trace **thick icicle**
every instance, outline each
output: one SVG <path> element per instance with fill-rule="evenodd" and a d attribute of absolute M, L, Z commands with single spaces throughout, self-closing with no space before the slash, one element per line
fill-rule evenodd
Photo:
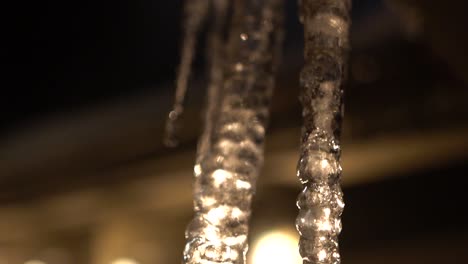
<path fill-rule="evenodd" d="M 300 79 L 301 89 L 300 101 L 303 107 L 303 116 L 304 124 L 302 134 L 300 159 L 298 164 L 297 175 L 304 187 L 298 198 L 297 203 L 299 214 L 296 220 L 296 226 L 301 236 L 299 245 L 304 264 L 340 264 L 340 256 L 338 248 L 338 236 L 341 231 L 341 216 L 344 206 L 342 192 L 340 186 L 341 169 L 340 162 L 340 145 L 339 141 L 343 109 L 342 98 L 343 92 L 342 87 L 345 75 L 348 46 L 348 31 L 350 24 L 349 12 L 351 7 L 350 0 L 301 0 L 301 21 L 304 25 L 305 45 L 305 64 L 302 70 Z"/>
<path fill-rule="evenodd" d="M 199 148 L 209 147 L 198 152 L 197 163 L 194 168 L 195 176 L 194 204 L 195 214 L 186 231 L 187 244 L 184 253 L 184 264 L 244 264 L 247 247 L 248 223 L 250 215 L 250 208 L 256 180 L 263 160 L 263 143 L 271 96 L 274 83 L 273 51 L 278 44 L 275 36 L 282 18 L 281 0 L 244 1 L 234 1 L 234 13 L 229 36 L 229 42 L 226 46 L 226 60 L 222 63 L 224 72 L 222 89 L 213 98 L 220 100 L 214 106 L 216 114 L 210 117 L 207 113 L 207 121 L 213 123 L 206 127 Z M 212 85 L 216 78 L 212 76 Z"/>
<path fill-rule="evenodd" d="M 184 10 L 184 20 L 183 24 L 184 30 L 184 35 L 181 53 L 181 59 L 177 75 L 176 86 L 176 90 L 173 108 L 169 114 L 166 124 L 166 132 L 164 140 L 164 144 L 168 146 L 173 147 L 178 144 L 177 133 L 178 122 L 183 111 L 186 92 L 190 75 L 193 58 L 195 53 L 197 37 L 201 29 L 202 25 L 208 14 L 209 2 L 211 0 L 191 0 L 185 1 Z"/>

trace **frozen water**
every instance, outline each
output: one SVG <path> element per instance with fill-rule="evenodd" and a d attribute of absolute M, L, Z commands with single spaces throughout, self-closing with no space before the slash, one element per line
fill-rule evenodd
<path fill-rule="evenodd" d="M 208 42 L 210 46 L 210 80 L 204 130 L 199 142 L 195 168 L 194 199 L 195 215 L 186 230 L 187 243 L 184 252 L 184 264 L 244 264 L 247 247 L 248 225 L 251 203 L 255 190 L 255 184 L 263 159 L 263 145 L 266 125 L 274 82 L 275 65 L 277 61 L 276 55 L 281 44 L 282 0 L 233 1 L 233 14 L 229 30 L 229 39 L 226 44 L 221 36 L 229 1 L 213 0 L 214 20 Z"/>
<path fill-rule="evenodd" d="M 166 134 L 164 139 L 164 143 L 166 146 L 173 147 L 178 144 L 177 131 L 180 125 L 179 120 L 183 112 L 185 96 L 191 71 L 192 63 L 196 48 L 196 42 L 204 21 L 205 21 L 208 14 L 208 11 L 210 0 L 191 0 L 189 1 L 185 1 L 184 10 L 184 20 L 183 24 L 184 28 L 184 38 L 181 53 L 181 59 L 178 71 L 176 83 L 176 91 L 173 109 L 169 114 L 166 124 Z"/>
<path fill-rule="evenodd" d="M 338 236 L 341 231 L 341 215 L 344 207 L 343 196 L 340 186 L 341 169 L 340 162 L 340 148 L 339 139 L 341 131 L 341 122 L 343 110 L 342 97 L 343 93 L 342 88 L 346 66 L 348 46 L 348 34 L 350 22 L 349 13 L 351 5 L 349 0 L 300 0 L 300 19 L 304 26 L 305 48 L 304 52 L 305 62 L 300 78 L 301 90 L 300 98 L 303 108 L 303 116 L 304 122 L 300 158 L 297 169 L 297 175 L 303 186 L 303 190 L 299 196 L 297 202 L 299 213 L 296 220 L 296 226 L 301 236 L 299 244 L 301 255 L 305 264 L 340 264 L 340 258 L 338 247 Z"/>

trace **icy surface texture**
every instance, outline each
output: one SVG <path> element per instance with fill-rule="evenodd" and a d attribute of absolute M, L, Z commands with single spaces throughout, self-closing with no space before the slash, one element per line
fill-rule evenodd
<path fill-rule="evenodd" d="M 192 64 L 196 48 L 196 43 L 203 24 L 207 17 L 209 8 L 210 0 L 192 0 L 184 2 L 184 13 L 183 30 L 184 34 L 181 52 L 181 59 L 177 75 L 176 86 L 176 91 L 173 109 L 169 114 L 166 124 L 166 132 L 164 142 L 165 146 L 173 147 L 178 144 L 177 131 L 180 125 L 179 120 L 183 112 L 185 96 L 191 71 Z"/>
<path fill-rule="evenodd" d="M 343 197 L 340 186 L 341 169 L 340 162 L 340 145 L 339 141 L 343 109 L 342 98 L 343 93 L 342 86 L 345 77 L 348 45 L 348 32 L 350 24 L 349 12 L 351 7 L 350 0 L 301 0 L 300 5 L 300 19 L 304 26 L 305 48 L 304 52 L 305 62 L 300 78 L 301 91 L 300 100 L 303 107 L 303 118 L 304 122 L 301 141 L 300 159 L 298 163 L 297 175 L 304 187 L 298 198 L 297 203 L 299 213 L 295 223 L 300 235 L 299 245 L 304 264 L 340 264 L 340 256 L 338 246 L 338 236 L 341 231 L 341 216 L 344 206 Z"/>
<path fill-rule="evenodd" d="M 195 215 L 186 230 L 186 244 L 183 261 L 186 264 L 244 264 L 247 247 L 248 224 L 252 197 L 255 191 L 255 184 L 263 159 L 263 145 L 266 125 L 274 82 L 274 73 L 281 33 L 282 9 L 281 0 L 232 1 L 233 15 L 230 24 L 228 42 L 220 44 L 222 39 L 216 25 L 223 24 L 219 20 L 225 15 L 215 16 L 214 27 L 209 41 L 212 48 L 211 71 L 205 129 L 200 140 L 195 168 L 194 205 Z M 213 8 L 218 12 L 225 12 L 226 8 L 221 2 L 213 1 L 220 5 Z M 224 54 L 223 59 L 218 54 Z"/>

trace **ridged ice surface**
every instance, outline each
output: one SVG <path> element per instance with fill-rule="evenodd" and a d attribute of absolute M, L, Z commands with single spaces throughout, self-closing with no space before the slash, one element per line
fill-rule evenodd
<path fill-rule="evenodd" d="M 216 27 L 224 16 L 215 16 L 214 27 L 209 41 L 213 52 L 211 59 L 211 72 L 205 130 L 200 140 L 195 168 L 194 205 L 195 215 L 186 229 L 186 244 L 183 261 L 186 264 L 244 264 L 247 247 L 248 224 L 252 197 L 255 191 L 255 184 L 263 159 L 263 145 L 266 125 L 274 82 L 274 67 L 281 34 L 280 29 L 282 14 L 280 0 L 233 1 L 233 15 L 230 25 L 228 42 L 220 44 L 222 40 L 221 33 Z M 225 12 L 227 7 L 218 1 L 213 1 L 215 12 Z M 222 53 L 224 60 L 218 57 Z"/>
<path fill-rule="evenodd" d="M 302 134 L 300 156 L 297 171 L 297 175 L 303 185 L 303 189 L 298 198 L 297 203 L 299 213 L 295 223 L 300 235 L 299 245 L 304 264 L 340 264 L 340 257 L 338 245 L 338 236 L 341 231 L 341 216 L 344 207 L 343 196 L 340 186 L 341 169 L 340 162 L 340 146 L 339 141 L 343 108 L 342 99 L 343 92 L 342 87 L 345 75 L 348 46 L 348 33 L 350 22 L 349 14 L 351 3 L 347 0 L 301 0 L 300 19 L 304 25 L 305 45 L 304 55 L 305 63 L 300 76 L 301 91 L 300 100 L 303 107 L 303 115 L 304 123 Z"/>

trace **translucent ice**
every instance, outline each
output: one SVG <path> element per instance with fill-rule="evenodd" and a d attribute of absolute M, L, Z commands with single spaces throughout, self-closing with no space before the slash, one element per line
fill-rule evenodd
<path fill-rule="evenodd" d="M 177 132 L 178 124 L 180 117 L 183 112 L 185 96 L 191 71 L 192 62 L 195 52 L 197 37 L 208 14 L 209 2 L 211 0 L 191 0 L 189 1 L 185 1 L 184 8 L 184 20 L 183 24 L 184 38 L 181 51 L 181 59 L 178 71 L 176 83 L 176 92 L 173 109 L 169 114 L 166 124 L 166 133 L 164 141 L 165 145 L 172 147 L 178 145 Z"/>
<path fill-rule="evenodd" d="M 204 131 L 199 142 L 195 168 L 194 193 L 194 205 L 195 215 L 186 230 L 186 246 L 184 252 L 184 264 L 244 264 L 247 247 L 248 224 L 252 197 L 255 191 L 255 184 L 263 159 L 263 145 L 266 125 L 274 82 L 274 74 L 278 51 L 281 42 L 282 0 L 233 1 L 233 14 L 227 43 L 223 43 L 222 29 L 229 1 L 213 0 L 214 20 L 212 32 L 209 36 L 210 54 L 210 79 L 208 100 Z"/>
<path fill-rule="evenodd" d="M 305 264 L 340 264 L 340 258 L 338 247 L 338 236 L 341 231 L 341 216 L 344 206 L 343 197 L 339 183 L 341 175 L 339 138 L 341 130 L 341 123 L 343 108 L 342 100 L 344 76 L 346 65 L 348 46 L 348 34 L 350 22 L 349 13 L 351 5 L 350 0 L 300 0 L 300 19 L 304 26 L 305 51 L 304 49 L 305 64 L 300 75 L 301 92 L 300 99 L 303 109 L 303 117 L 304 123 L 302 134 L 300 158 L 297 169 L 297 175 L 303 186 L 303 190 L 298 197 L 297 204 L 299 211 L 296 221 L 296 226 L 301 236 L 299 244 L 301 255 Z"/>

